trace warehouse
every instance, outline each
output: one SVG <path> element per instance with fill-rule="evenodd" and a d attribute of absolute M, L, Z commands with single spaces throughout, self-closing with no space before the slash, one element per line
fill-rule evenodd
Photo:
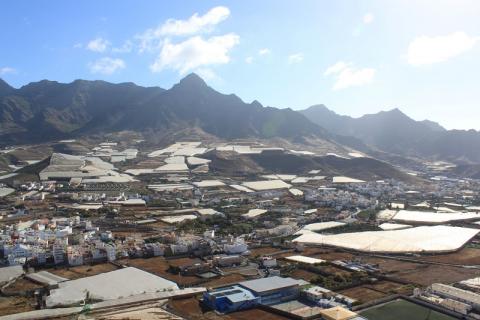
<path fill-rule="evenodd" d="M 259 297 L 254 296 L 254 294 L 250 291 L 237 285 L 219 288 L 214 290 L 203 293 L 203 301 L 205 305 L 213 309 L 223 313 L 227 313 L 244 309 L 252 308 L 259 303 L 260 299 Z"/>
<path fill-rule="evenodd" d="M 284 278 L 275 276 L 273 277 L 263 278 L 241 282 L 236 285 L 214 289 L 203 294 L 203 301 L 209 307 L 223 313 L 231 312 L 243 309 L 251 308 L 259 304 L 267 305 L 271 305 L 297 298 L 300 293 L 300 286 L 308 283 L 302 280 L 298 280 L 290 278 Z"/>
<path fill-rule="evenodd" d="M 260 303 L 266 305 L 274 304 L 294 299 L 298 297 L 300 290 L 300 286 L 306 284 L 306 282 L 302 280 L 298 280 L 291 278 L 284 278 L 277 276 L 272 277 L 263 278 L 241 282 L 238 284 L 242 287 L 252 292 L 255 296 L 260 298 Z"/>

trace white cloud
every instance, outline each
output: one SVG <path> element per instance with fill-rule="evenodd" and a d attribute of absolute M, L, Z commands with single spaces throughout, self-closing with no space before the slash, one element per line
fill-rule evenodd
<path fill-rule="evenodd" d="M 258 54 L 261 55 L 267 55 L 271 53 L 270 49 L 266 48 L 263 48 L 259 50 Z"/>
<path fill-rule="evenodd" d="M 14 74 L 17 73 L 17 70 L 11 67 L 3 67 L 1 68 L 0 69 L 0 75 Z"/>
<path fill-rule="evenodd" d="M 354 67 L 352 63 L 347 63 L 340 61 L 333 65 L 328 68 L 327 69 L 324 74 L 326 76 L 331 76 L 335 78 L 335 82 L 332 90 L 338 90 L 343 89 L 354 86 L 360 86 L 364 85 L 369 84 L 373 81 L 376 71 L 375 69 L 371 68 L 358 68 Z"/>
<path fill-rule="evenodd" d="M 81 43 L 75 43 L 73 47 L 73 48 L 78 49 L 82 48 L 83 46 L 83 44 Z"/>
<path fill-rule="evenodd" d="M 160 33 L 163 35 L 173 35 L 177 36 L 182 35 L 190 35 L 198 33 L 201 31 L 208 31 L 214 26 L 228 18 L 230 14 L 230 10 L 227 7 L 220 6 L 210 9 L 204 16 L 199 16 L 197 12 L 187 20 L 183 20 L 169 19 L 160 27 Z"/>
<path fill-rule="evenodd" d="M 326 76 L 333 74 L 338 73 L 348 67 L 348 64 L 342 61 L 340 61 L 335 64 L 331 66 L 328 68 L 327 69 L 324 74 Z"/>
<path fill-rule="evenodd" d="M 418 66 L 432 64 L 442 62 L 459 55 L 473 48 L 475 44 L 479 41 L 480 37 L 472 37 L 463 32 L 457 32 L 442 36 L 436 36 L 432 37 L 426 36 L 420 36 L 414 39 L 409 45 L 407 53 L 407 60 L 410 65 Z"/>
<path fill-rule="evenodd" d="M 121 47 L 118 47 L 112 48 L 112 52 L 117 53 L 127 53 L 131 52 L 133 48 L 133 44 L 132 41 L 128 40 L 126 40 Z"/>
<path fill-rule="evenodd" d="M 100 37 L 99 37 L 89 42 L 86 47 L 87 49 L 96 52 L 102 52 L 106 51 L 109 46 L 110 46 L 110 42 Z"/>
<path fill-rule="evenodd" d="M 249 56 L 245 58 L 245 62 L 248 64 L 251 64 L 253 62 L 254 58 L 251 56 Z"/>
<path fill-rule="evenodd" d="M 230 50 L 239 43 L 239 36 L 233 33 L 214 36 L 209 36 L 205 35 L 215 30 L 215 27 L 230 16 L 230 9 L 224 6 L 217 6 L 202 15 L 195 13 L 189 18 L 184 20 L 178 19 L 169 19 L 157 27 L 148 29 L 144 32 L 135 36 L 135 43 L 127 48 L 129 51 L 133 47 L 141 53 L 146 51 L 152 53 L 156 53 L 157 57 L 150 66 L 151 72 L 159 72 L 166 69 L 174 70 L 182 74 L 192 71 L 197 72 L 207 79 L 219 79 L 211 68 L 215 65 L 230 63 Z M 123 52 L 119 49 L 112 49 L 112 52 Z M 254 61 L 247 58 L 246 61 Z"/>
<path fill-rule="evenodd" d="M 227 7 L 219 6 L 211 9 L 205 14 L 199 17 L 198 13 L 193 14 L 189 19 L 185 20 L 169 19 L 164 23 L 158 27 L 149 29 L 136 37 L 140 42 L 140 52 L 156 49 L 162 45 L 162 39 L 168 36 L 182 36 L 198 34 L 212 31 L 216 25 L 228 18 L 230 14 L 230 10 Z"/>
<path fill-rule="evenodd" d="M 304 58 L 303 53 L 296 53 L 288 56 L 288 62 L 289 64 L 293 64 L 302 62 Z"/>
<path fill-rule="evenodd" d="M 151 51 L 157 49 L 161 46 L 163 37 L 162 35 L 156 33 L 154 29 L 149 29 L 142 34 L 138 35 L 135 37 L 138 42 L 139 52 L 141 53 L 145 51 Z"/>
<path fill-rule="evenodd" d="M 108 57 L 104 57 L 99 59 L 94 62 L 89 64 L 90 71 L 93 73 L 98 73 L 108 75 L 112 74 L 118 70 L 124 69 L 126 66 L 125 62 L 121 59 L 116 58 L 116 59 Z"/>
<path fill-rule="evenodd" d="M 373 14 L 369 12 L 370 13 L 366 13 L 363 17 L 363 22 L 364 24 L 368 24 L 372 23 L 374 19 L 374 15 Z"/>
<path fill-rule="evenodd" d="M 192 37 L 182 42 L 174 44 L 167 39 L 163 45 L 159 55 L 154 63 L 150 67 L 153 72 L 158 72 L 167 68 L 176 70 L 183 74 L 194 69 L 204 66 L 229 63 L 230 59 L 229 52 L 233 47 L 239 43 L 239 36 L 232 33 L 224 35 L 212 37 L 205 40 L 199 36 Z"/>

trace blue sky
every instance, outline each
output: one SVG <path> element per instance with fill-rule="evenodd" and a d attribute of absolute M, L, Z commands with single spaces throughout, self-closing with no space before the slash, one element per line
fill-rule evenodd
<path fill-rule="evenodd" d="M 395 1 L 284 1 L 275 0 L 209 1 L 117 1 L 3 1 L 0 5 L 0 76 L 15 87 L 43 79 L 70 82 L 76 79 L 102 79 L 113 82 L 134 82 L 140 85 L 170 87 L 190 72 L 197 72 L 213 87 L 224 93 L 235 93 L 248 102 L 257 99 L 264 105 L 282 108 L 302 109 L 314 104 L 323 103 L 338 113 L 358 116 L 398 107 L 416 120 L 431 119 L 449 128 L 480 129 L 480 2 L 463 0 Z"/>

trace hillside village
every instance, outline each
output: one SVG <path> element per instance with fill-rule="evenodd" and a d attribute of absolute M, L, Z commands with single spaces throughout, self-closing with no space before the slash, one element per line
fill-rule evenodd
<path fill-rule="evenodd" d="M 62 318 L 87 313 L 91 318 L 141 316 L 157 313 L 169 318 L 214 319 L 218 316 L 233 319 L 257 316 L 263 319 L 380 319 L 385 314 L 405 309 L 421 314 L 434 313 L 439 319 L 480 318 L 478 281 L 480 214 L 479 183 L 474 180 L 442 177 L 443 164 L 426 163 L 421 170 L 399 174 L 400 179 L 359 179 L 360 175 L 336 175 L 322 168 L 294 174 L 272 170 L 252 171 L 253 164 L 227 172 L 223 167 L 228 160 L 253 155 L 258 163 L 273 156 L 294 155 L 303 159 L 322 157 L 346 161 L 367 157 L 360 153 L 340 154 L 320 154 L 307 150 L 294 150 L 252 141 L 221 143 L 206 141 L 178 141 L 156 150 L 139 139 L 112 140 L 89 144 L 90 151 L 72 154 L 54 152 L 46 159 L 26 159 L 15 168 L 1 176 L 1 290 L 0 311 L 5 318 L 22 319 Z M 82 142 L 71 139 L 58 142 L 71 149 Z M 2 152 L 20 155 L 18 149 L 12 148 Z"/>

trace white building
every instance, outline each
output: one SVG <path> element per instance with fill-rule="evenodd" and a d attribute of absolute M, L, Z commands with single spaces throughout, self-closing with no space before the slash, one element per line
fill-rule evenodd
<path fill-rule="evenodd" d="M 275 258 L 271 257 L 263 257 L 262 260 L 262 265 L 267 268 L 269 268 L 277 266 L 277 260 Z"/>
<path fill-rule="evenodd" d="M 236 238 L 235 241 L 229 244 L 224 244 L 224 251 L 229 254 L 241 254 L 247 251 L 248 251 L 248 247 L 244 240 L 240 238 Z"/>
<path fill-rule="evenodd" d="M 52 252 L 55 264 L 61 264 L 65 262 L 65 253 L 66 255 L 65 245 L 62 243 L 56 243 L 53 245 Z"/>
<path fill-rule="evenodd" d="M 83 265 L 84 261 L 82 252 L 76 249 L 72 248 L 72 249 L 68 251 L 67 255 L 68 263 L 71 266 L 76 266 Z"/>
<path fill-rule="evenodd" d="M 105 248 L 107 259 L 110 263 L 111 262 L 116 260 L 116 249 L 115 245 L 106 245 Z"/>

